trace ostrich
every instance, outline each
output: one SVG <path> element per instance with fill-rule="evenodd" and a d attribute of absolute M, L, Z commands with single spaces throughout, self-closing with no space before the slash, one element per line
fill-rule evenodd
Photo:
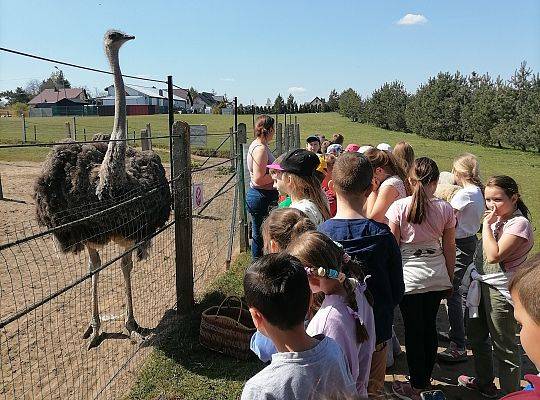
<path fill-rule="evenodd" d="M 139 327 L 134 317 L 133 311 L 131 281 L 132 259 L 131 249 L 137 244 L 136 255 L 138 260 L 145 259 L 151 244 L 148 237 L 167 222 L 170 212 L 171 195 L 164 168 L 158 155 L 151 151 L 140 152 L 126 145 L 126 137 L 126 102 L 124 85 L 118 61 L 119 48 L 134 37 L 115 30 L 109 30 L 104 37 L 104 47 L 114 76 L 115 96 L 115 107 L 114 124 L 109 143 L 80 144 L 67 140 L 65 144 L 55 146 L 44 162 L 41 173 L 35 184 L 34 193 L 37 220 L 40 226 L 52 228 L 71 222 L 81 220 L 76 224 L 53 231 L 55 241 L 62 252 L 78 253 L 86 249 L 89 257 L 89 269 L 92 273 L 101 266 L 99 251 L 101 247 L 110 242 L 116 242 L 127 253 L 120 259 L 124 279 L 126 304 L 125 327 L 132 337 L 140 336 Z M 89 339 L 88 348 L 96 346 L 100 343 L 100 320 L 98 302 L 98 271 L 92 277 L 92 317 L 82 338 Z M 137 196 L 141 198 L 108 212 L 104 210 Z"/>

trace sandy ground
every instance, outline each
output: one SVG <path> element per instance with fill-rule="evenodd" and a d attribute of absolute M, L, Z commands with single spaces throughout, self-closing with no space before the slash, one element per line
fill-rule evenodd
<path fill-rule="evenodd" d="M 123 330 L 125 303 L 123 279 L 118 261 L 99 274 L 99 303 L 101 318 L 102 340 L 98 347 L 89 350 L 82 336 L 88 325 L 91 314 L 91 281 L 86 279 L 47 302 L 47 297 L 78 280 L 88 272 L 86 253 L 76 255 L 58 253 L 50 234 L 0 251 L 0 317 L 2 321 L 39 302 L 44 303 L 0 329 L 0 399 L 115 398 L 128 390 L 138 368 L 151 349 L 148 345 L 167 327 L 175 302 L 174 225 L 155 237 L 149 258 L 144 261 L 134 261 L 132 280 L 135 317 L 147 336 L 147 341 L 132 341 Z M 200 217 L 194 218 L 193 231 L 195 290 L 199 293 L 208 282 L 224 270 L 234 192 L 230 191 L 212 202 Z M 40 163 L 18 162 L 0 164 L 4 197 L 8 200 L 0 201 L 0 244 L 17 240 L 42 231 L 35 222 L 32 195 L 33 183 L 40 171 Z M 204 200 L 209 199 L 230 176 L 226 171 L 211 169 L 193 174 L 193 183 L 204 183 Z M 100 251 L 103 264 L 122 252 L 115 244 L 109 244 Z M 221 160 L 211 160 L 208 166 Z"/>

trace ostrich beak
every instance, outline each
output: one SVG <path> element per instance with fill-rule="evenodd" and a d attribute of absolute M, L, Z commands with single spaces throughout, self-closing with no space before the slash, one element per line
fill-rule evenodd
<path fill-rule="evenodd" d="M 124 35 L 124 40 L 126 41 L 135 39 L 135 36 L 129 35 Z"/>

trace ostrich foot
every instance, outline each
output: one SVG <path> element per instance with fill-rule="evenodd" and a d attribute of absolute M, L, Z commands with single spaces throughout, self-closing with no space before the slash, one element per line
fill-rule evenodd
<path fill-rule="evenodd" d="M 97 324 L 91 323 L 88 327 L 83 335 L 83 339 L 86 339 L 90 338 L 89 342 L 88 343 L 88 350 L 99 345 L 102 339 L 101 338 L 100 332 L 99 327 L 100 329 L 100 325 L 99 323 Z"/>
<path fill-rule="evenodd" d="M 135 319 L 128 319 L 125 323 L 125 327 L 128 332 L 132 342 L 140 342 L 144 340 L 145 336 L 142 334 L 140 326 L 138 324 Z"/>

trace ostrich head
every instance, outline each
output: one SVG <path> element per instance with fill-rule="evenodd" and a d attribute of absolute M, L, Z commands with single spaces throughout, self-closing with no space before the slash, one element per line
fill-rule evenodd
<path fill-rule="evenodd" d="M 121 45 L 127 41 L 134 39 L 135 37 L 131 35 L 128 35 L 120 31 L 116 30 L 108 30 L 104 36 L 104 45 L 106 50 L 111 50 L 113 49 L 118 50 L 121 46 Z"/>

